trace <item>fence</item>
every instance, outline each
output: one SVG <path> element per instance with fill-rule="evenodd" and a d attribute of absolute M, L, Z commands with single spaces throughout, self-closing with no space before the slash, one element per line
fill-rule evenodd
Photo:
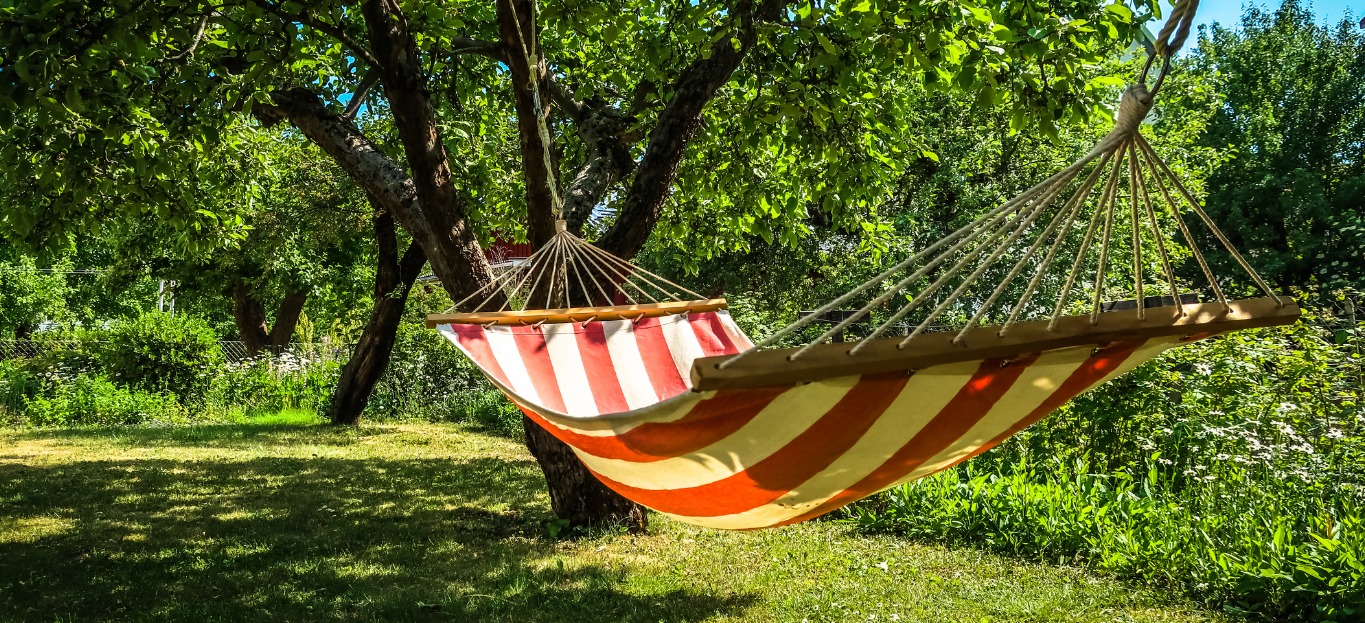
<path fill-rule="evenodd" d="M 69 350 L 79 347 L 83 342 L 56 340 L 0 340 L 0 360 L 31 358 L 62 350 Z M 318 343 L 291 343 L 285 348 L 269 353 L 275 356 L 286 356 L 309 360 L 343 360 L 349 357 L 354 344 Z M 251 359 L 244 343 L 239 341 L 219 341 L 226 361 L 232 363 L 239 363 Z"/>

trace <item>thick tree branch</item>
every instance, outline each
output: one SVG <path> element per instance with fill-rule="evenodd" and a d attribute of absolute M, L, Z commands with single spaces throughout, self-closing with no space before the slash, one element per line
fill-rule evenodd
<path fill-rule="evenodd" d="M 694 60 L 680 75 L 672 87 L 673 98 L 660 114 L 657 122 L 650 134 L 644 155 L 637 168 L 616 223 L 598 240 L 598 246 L 620 257 L 629 258 L 639 252 L 659 218 L 688 145 L 700 127 L 702 111 L 723 84 L 728 81 L 757 40 L 757 24 L 775 20 L 781 15 L 785 0 L 741 0 L 730 13 L 737 20 L 732 37 L 721 37 L 710 47 L 710 53 Z"/>
<path fill-rule="evenodd" d="M 531 243 L 538 248 L 548 242 L 555 235 L 555 221 L 561 217 L 553 204 L 554 173 L 547 164 L 546 152 L 553 147 L 542 140 L 539 128 L 541 117 L 548 123 L 549 96 L 542 101 L 535 95 L 537 91 L 548 95 L 550 91 L 544 61 L 541 57 L 538 28 L 534 22 L 534 12 L 530 0 L 495 0 L 501 46 L 507 53 L 520 141 L 520 151 L 526 191 L 528 232 Z"/>
<path fill-rule="evenodd" d="M 366 0 L 361 7 L 381 74 L 380 79 L 396 129 L 400 138 L 421 206 L 419 218 L 404 220 L 401 212 L 394 213 L 422 247 L 444 287 L 458 300 L 465 294 L 480 289 L 492 279 L 491 269 L 467 221 L 464 201 L 455 189 L 449 162 L 438 128 L 420 58 L 406 18 L 396 0 Z"/>
<path fill-rule="evenodd" d="M 469 247 L 459 247 L 460 239 L 452 229 L 434 225 L 420 200 L 417 185 L 403 168 L 384 154 L 351 122 L 328 110 L 317 94 L 303 89 L 293 89 L 272 93 L 273 105 L 256 104 L 252 112 L 262 123 L 268 126 L 287 120 L 332 157 L 346 173 L 409 232 L 431 259 L 432 268 L 450 294 L 458 300 L 486 283 L 479 278 L 489 275 L 486 260 L 475 244 L 474 253 L 482 268 L 464 256 Z"/>
<path fill-rule="evenodd" d="M 507 62 L 508 57 L 501 43 L 484 41 L 459 37 L 452 39 L 452 45 L 448 51 L 449 55 L 472 54 L 503 62 Z"/>

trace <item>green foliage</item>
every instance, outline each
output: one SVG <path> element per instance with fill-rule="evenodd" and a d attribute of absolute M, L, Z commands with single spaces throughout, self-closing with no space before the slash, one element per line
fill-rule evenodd
<path fill-rule="evenodd" d="M 187 411 L 173 395 L 124 387 L 97 376 L 75 375 L 55 384 L 50 396 L 41 394 L 30 398 L 24 408 L 27 424 L 34 426 L 112 426 L 184 422 L 188 417 Z"/>
<path fill-rule="evenodd" d="M 156 312 L 148 312 L 135 319 L 118 322 L 105 333 L 99 349 L 99 362 L 109 379 L 133 388 L 174 394 L 183 402 L 193 402 L 202 398 L 216 369 L 223 361 L 222 351 L 212 330 L 201 320 L 193 317 Z"/>
<path fill-rule="evenodd" d="M 29 402 L 43 390 L 42 380 L 26 366 L 20 362 L 4 360 L 0 362 L 0 422 L 22 422 Z"/>
<path fill-rule="evenodd" d="M 59 274 L 43 274 L 32 258 L 21 256 L 14 261 L 5 261 L 4 247 L 0 245 L 0 339 L 11 337 L 21 339 L 27 338 L 45 322 L 63 319 L 66 308 L 67 286 L 65 278 Z"/>
<path fill-rule="evenodd" d="M 1365 148 L 1359 138 L 1365 135 L 1365 31 L 1346 18 L 1334 26 L 1317 25 L 1311 7 L 1297 0 L 1287 0 L 1273 13 L 1251 6 L 1236 29 L 1215 26 L 1201 37 L 1192 68 L 1209 76 L 1222 99 L 1201 140 L 1205 146 L 1232 151 L 1232 159 L 1216 169 L 1208 181 L 1207 209 L 1241 249 L 1254 251 L 1248 258 L 1262 273 L 1283 287 L 1335 289 L 1365 284 L 1365 263 L 1359 250 L 1365 246 Z M 1225 254 L 1214 255 L 1226 275 L 1242 274 Z"/>
<path fill-rule="evenodd" d="M 262 357 L 235 364 L 224 364 L 216 369 L 203 401 L 204 415 L 210 419 L 236 420 L 242 417 L 253 418 L 288 410 L 305 410 L 320 414 L 326 411 L 329 397 L 336 383 L 341 363 L 331 359 L 305 359 L 287 353 L 274 357 Z"/>
<path fill-rule="evenodd" d="M 390 363 L 375 389 L 366 410 L 366 416 L 379 420 L 420 421 L 448 421 L 477 423 L 491 431 L 506 435 L 516 434 L 521 430 L 522 416 L 519 410 L 488 382 L 480 370 L 441 335 L 418 324 L 403 324 L 400 328 Z"/>
<path fill-rule="evenodd" d="M 1358 329 L 1316 316 L 1313 321 L 1277 329 L 1238 333 L 1181 347 L 1079 398 L 1042 423 L 959 468 L 897 489 L 853 511 L 868 528 L 896 530 L 923 539 L 971 543 L 1020 556 L 1074 560 L 1163 586 L 1177 587 L 1211 604 L 1263 620 L 1351 621 L 1360 618 L 1365 596 L 1365 370 Z"/>

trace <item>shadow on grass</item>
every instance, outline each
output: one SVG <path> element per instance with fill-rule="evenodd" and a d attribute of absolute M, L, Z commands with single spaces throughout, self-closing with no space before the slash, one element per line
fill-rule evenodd
<path fill-rule="evenodd" d="M 0 465 L 0 617 L 2 621 L 100 620 L 215 621 L 696 621 L 722 613 L 738 617 L 755 600 L 753 595 L 712 596 L 683 590 L 642 596 L 624 591 L 626 570 L 566 562 L 543 533 L 551 517 L 539 492 L 544 485 L 533 463 L 490 458 L 385 460 L 256 456 L 239 460 L 93 460 L 49 466 Z M 293 427 L 263 430 L 199 427 L 193 440 L 226 442 L 288 433 Z M 172 428 L 118 431 L 148 443 L 184 441 Z M 309 428 L 324 438 L 333 433 Z"/>
<path fill-rule="evenodd" d="M 173 446 L 188 444 L 210 447 L 229 447 L 242 444 L 291 446 L 303 441 L 313 443 L 345 445 L 364 438 L 394 434 L 393 430 L 380 427 L 353 427 L 333 426 L 323 423 L 234 423 L 175 426 L 81 427 L 53 429 L 32 429 L 14 433 L 13 438 L 19 441 L 34 440 L 67 440 L 77 442 L 88 440 L 114 440 L 141 447 Z"/>

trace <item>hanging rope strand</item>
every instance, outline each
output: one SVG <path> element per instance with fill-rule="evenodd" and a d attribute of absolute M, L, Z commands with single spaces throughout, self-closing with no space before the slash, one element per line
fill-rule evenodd
<path fill-rule="evenodd" d="M 609 278 L 619 279 L 620 281 L 612 285 L 624 295 L 631 304 L 639 304 L 634 296 L 623 286 L 629 285 L 637 290 L 646 298 L 655 303 L 659 302 L 653 296 L 629 280 L 629 276 L 612 266 L 606 264 L 588 250 L 582 256 L 603 274 Z"/>
<path fill-rule="evenodd" d="M 906 287 L 949 259 L 965 246 L 977 240 L 987 241 L 1007 231 L 1010 225 L 994 229 L 990 229 L 1005 222 L 1010 215 L 1006 213 L 1002 213 L 986 223 L 984 227 L 974 235 L 964 238 L 956 244 L 936 256 L 929 262 L 910 275 L 888 288 L 880 295 L 849 316 L 826 331 L 806 346 L 792 355 L 793 360 L 803 354 L 809 347 L 822 342 L 845 329 L 897 294 L 903 291 Z M 887 329 L 903 315 L 898 315 L 879 325 L 867 339 L 874 339 Z M 940 287 L 932 285 L 916 296 L 920 298 L 930 295 Z M 856 354 L 858 348 L 856 345 L 850 354 Z"/>
<path fill-rule="evenodd" d="M 1230 241 L 1181 181 L 1176 177 L 1163 160 L 1156 156 L 1154 151 L 1142 137 L 1138 137 L 1138 142 L 1142 149 L 1147 152 L 1150 159 L 1154 160 L 1191 207 L 1228 252 L 1267 295 L 1275 300 L 1282 307 L 1284 302 L 1245 259 Z"/>
<path fill-rule="evenodd" d="M 1015 264 L 1007 275 L 954 338 L 953 343 L 960 343 L 975 326 L 1022 271 L 1029 261 L 1058 228 L 1065 217 L 1068 227 L 1073 220 L 1080 203 L 1075 200 L 1081 192 L 1089 193 L 1087 184 L 1095 179 L 1096 173 L 1108 160 L 1107 154 L 1097 168 L 1082 183 L 1075 194 L 1065 202 L 1035 241 Z M 1052 247 L 1055 248 L 1064 237 L 1060 233 Z M 1025 292 L 1024 297 L 1031 293 Z M 1022 296 L 1019 304 L 1023 302 Z"/>
<path fill-rule="evenodd" d="M 1037 202 L 1037 206 L 1012 234 L 999 245 L 995 249 L 987 259 L 983 262 L 943 301 L 917 326 L 915 330 L 898 344 L 898 348 L 905 348 L 912 339 L 922 333 L 930 324 L 934 320 L 956 302 L 961 296 L 999 257 L 1007 249 L 1013 244 L 1055 198 L 1060 193 L 1061 187 L 1048 194 L 1041 200 Z M 962 336 L 955 337 L 954 343 Z"/>
<path fill-rule="evenodd" d="M 807 315 L 784 327 L 747 349 L 722 362 L 719 367 L 723 369 L 742 359 L 749 354 L 769 347 L 791 334 L 817 321 L 826 313 L 842 305 L 910 266 L 915 264 L 972 231 L 982 223 L 1008 211 L 1019 203 L 1036 194 L 1043 188 L 1063 177 L 1074 177 L 1075 173 L 1100 154 L 1088 154 L 1078 162 L 1057 173 L 972 222 L 967 224 L 921 251 L 893 266 Z"/>
<path fill-rule="evenodd" d="M 1095 184 L 1106 167 L 1112 155 L 1107 153 L 1091 172 L 1083 182 L 1081 187 L 1071 200 L 1070 211 L 1067 222 L 1053 242 L 1050 249 L 1008 318 L 997 335 L 1002 338 L 1013 326 L 1022 310 L 1036 289 L 1054 260 L 1056 255 L 1080 212 L 1081 207 L 1085 204 Z"/>
<path fill-rule="evenodd" d="M 1165 276 L 1169 285 L 1177 317 L 1183 317 L 1187 315 L 1180 295 L 1176 278 L 1174 273 L 1146 184 L 1141 167 L 1138 167 L 1136 180 L 1138 189 L 1144 203 L 1150 224 L 1152 234 L 1155 240 Z M 1138 149 L 1135 143 L 1129 146 L 1130 156 L 1134 162 L 1139 161 Z"/>
<path fill-rule="evenodd" d="M 1091 316 L 1091 325 L 1097 324 L 1103 296 L 1106 267 L 1111 236 L 1114 212 L 1117 204 L 1117 188 L 1123 160 L 1123 153 L 1121 149 L 1116 160 L 1114 172 L 1107 190 L 1108 194 L 1106 203 L 1107 207 L 1104 211 L 1105 219 L 1104 231 L 1100 241 L 1100 254 L 1097 271 Z"/>
<path fill-rule="evenodd" d="M 1090 222 L 1064 286 L 1056 302 L 1047 331 L 1054 331 L 1082 265 L 1098 228 L 1099 218 L 1104 209 L 1105 198 L 1109 195 L 1109 186 L 1114 183 L 1114 178 L 1118 173 L 1121 157 L 1114 159 L 1106 185 L 1100 196 L 1100 200 Z"/>
<path fill-rule="evenodd" d="M 540 60 L 527 45 L 527 38 L 521 27 L 520 19 L 512 0 L 505 0 L 512 15 L 519 44 L 527 67 L 529 82 L 533 103 L 534 113 L 537 123 L 537 134 L 540 140 L 542 161 L 545 169 L 547 189 L 551 197 L 552 213 L 556 219 L 561 218 L 563 202 L 558 192 L 558 187 L 550 151 L 551 137 L 548 126 L 548 118 L 539 89 L 540 73 Z M 535 2 L 531 0 L 530 5 L 532 14 L 531 19 L 533 32 L 537 12 Z"/>
<path fill-rule="evenodd" d="M 593 245 L 583 242 L 582 244 L 588 252 L 600 255 L 604 260 L 629 270 L 631 274 L 637 275 L 641 280 L 655 288 L 669 297 L 680 300 L 684 297 L 681 293 L 669 290 L 650 280 L 649 277 L 659 280 L 697 299 L 703 299 L 703 296 L 647 270 L 626 261 Z"/>
<path fill-rule="evenodd" d="M 1139 321 L 1145 320 L 1145 312 L 1146 306 L 1143 285 L 1142 256 L 1138 199 L 1136 188 L 1137 165 L 1135 159 L 1130 158 L 1128 163 L 1129 175 L 1129 196 L 1131 207 L 1131 228 L 1134 284 L 1135 288 L 1135 298 L 1137 302 L 1137 317 Z"/>
<path fill-rule="evenodd" d="M 1221 303 L 1225 311 L 1230 311 L 1231 307 L 1202 253 L 1199 249 L 1186 222 L 1181 213 L 1180 206 L 1172 197 L 1165 185 L 1154 163 L 1154 154 L 1143 148 L 1138 150 L 1144 157 L 1152 174 L 1153 179 L 1158 189 L 1175 218 L 1178 227 L 1187 245 L 1214 291 L 1216 299 Z"/>

